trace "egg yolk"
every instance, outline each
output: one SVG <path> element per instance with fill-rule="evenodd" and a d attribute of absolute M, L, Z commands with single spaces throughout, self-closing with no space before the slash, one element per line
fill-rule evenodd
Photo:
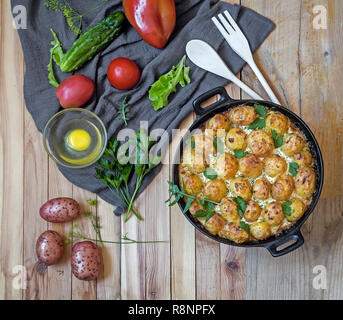
<path fill-rule="evenodd" d="M 68 139 L 67 140 L 69 145 L 73 150 L 80 151 L 86 150 L 90 145 L 91 141 L 91 137 L 87 131 L 80 129 L 78 129 L 73 131 L 68 135 Z"/>

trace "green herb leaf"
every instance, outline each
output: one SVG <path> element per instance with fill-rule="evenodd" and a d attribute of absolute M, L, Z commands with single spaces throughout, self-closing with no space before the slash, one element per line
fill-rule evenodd
<path fill-rule="evenodd" d="M 225 145 L 223 141 L 223 140 L 218 137 L 215 137 L 213 140 L 213 145 L 215 149 L 219 155 L 223 154 L 225 151 Z"/>
<path fill-rule="evenodd" d="M 238 211 L 240 216 L 242 217 L 246 209 L 246 204 L 243 198 L 241 197 L 236 197 L 232 200 L 234 200 L 234 202 L 238 204 Z"/>
<path fill-rule="evenodd" d="M 195 142 L 193 139 L 190 144 L 192 150 L 193 149 L 194 151 L 195 147 Z"/>
<path fill-rule="evenodd" d="M 208 179 L 213 180 L 217 178 L 218 176 L 214 169 L 209 167 L 207 167 L 204 173 L 204 176 Z"/>
<path fill-rule="evenodd" d="M 291 201 L 285 201 L 287 202 L 283 202 L 282 205 L 282 209 L 285 215 L 287 216 L 291 216 L 292 211 L 291 207 L 292 203 Z"/>
<path fill-rule="evenodd" d="M 249 224 L 245 223 L 244 221 L 240 221 L 240 225 L 241 229 L 245 230 L 246 232 L 250 233 L 250 228 Z"/>
<path fill-rule="evenodd" d="M 178 84 L 184 87 L 191 82 L 189 75 L 189 67 L 185 66 L 186 55 L 181 60 L 175 68 L 175 66 L 167 73 L 161 76 L 158 81 L 153 84 L 149 91 L 149 98 L 152 102 L 152 105 L 156 111 L 168 105 L 168 99 L 171 93 L 175 92 Z"/>
<path fill-rule="evenodd" d="M 213 212 L 208 212 L 207 216 L 206 217 L 206 222 L 207 222 L 212 218 L 215 213 L 212 211 Z"/>
<path fill-rule="evenodd" d="M 117 113 L 118 115 L 116 119 L 121 120 L 125 123 L 126 127 L 128 124 L 128 120 L 130 120 L 131 119 L 127 117 L 127 113 L 129 112 L 128 103 L 131 98 L 131 95 L 126 95 L 121 103 L 121 104 L 117 110 Z"/>
<path fill-rule="evenodd" d="M 295 177 L 297 174 L 299 167 L 299 165 L 297 163 L 293 162 L 289 164 L 289 173 L 293 176 Z"/>
<path fill-rule="evenodd" d="M 249 127 L 249 129 L 254 130 L 258 129 L 262 129 L 266 127 L 265 119 L 261 118 L 257 118 Z"/>
<path fill-rule="evenodd" d="M 234 154 L 237 159 L 241 159 L 245 157 L 248 153 L 249 152 L 244 152 L 240 149 L 236 149 L 238 150 L 234 150 Z"/>
<path fill-rule="evenodd" d="M 255 104 L 254 107 L 257 113 L 264 119 L 266 119 L 266 108 L 264 106 L 257 104 Z"/>
<path fill-rule="evenodd" d="M 194 217 L 198 218 L 202 218 L 207 216 L 208 212 L 207 212 L 203 210 L 198 210 L 194 216 Z"/>
<path fill-rule="evenodd" d="M 280 148 L 283 144 L 283 139 L 284 135 L 281 135 L 277 136 L 277 132 L 274 130 L 271 131 L 274 142 L 275 149 L 276 148 Z"/>

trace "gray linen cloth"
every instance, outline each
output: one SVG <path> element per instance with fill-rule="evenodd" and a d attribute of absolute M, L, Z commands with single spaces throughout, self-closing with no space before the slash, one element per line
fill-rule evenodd
<path fill-rule="evenodd" d="M 245 64 L 232 50 L 211 21 L 211 17 L 227 9 L 238 22 L 249 41 L 252 50 L 256 51 L 275 26 L 270 20 L 247 8 L 213 0 L 176 0 L 177 16 L 176 28 L 167 46 L 162 50 L 155 49 L 144 42 L 133 28 L 127 25 L 123 33 L 102 52 L 75 73 L 87 75 L 96 85 L 95 95 L 86 107 L 102 119 L 108 131 L 109 138 L 115 135 L 124 127 L 122 120 L 115 120 L 116 108 L 128 93 L 132 96 L 130 101 L 129 128 L 139 130 L 140 121 L 148 121 L 150 131 L 156 128 L 166 129 L 171 137 L 171 131 L 179 126 L 180 122 L 192 111 L 192 101 L 203 93 L 217 86 L 223 86 L 228 82 L 224 79 L 206 72 L 195 66 L 187 59 L 187 65 L 191 67 L 190 75 L 192 82 L 185 88 L 172 95 L 168 106 L 156 113 L 152 107 L 147 93 L 151 85 L 163 74 L 170 70 L 185 54 L 185 46 L 188 41 L 194 39 L 204 40 L 214 47 L 236 75 Z M 75 35 L 69 30 L 64 18 L 60 13 L 48 10 L 43 1 L 11 0 L 12 6 L 23 5 L 27 8 L 27 30 L 18 30 L 24 54 L 26 69 L 24 84 L 24 95 L 27 108 L 32 116 L 39 131 L 42 132 L 49 118 L 61 109 L 55 94 L 56 89 L 48 84 L 47 65 L 49 61 L 50 42 L 52 38 L 50 28 L 56 31 L 65 49 L 69 49 L 75 39 Z M 107 79 L 107 68 L 112 59 L 120 56 L 129 58 L 136 62 L 143 72 L 138 86 L 128 92 L 123 92 L 112 87 Z M 71 169 L 59 167 L 63 175 L 74 184 L 95 193 L 108 202 L 116 206 L 115 214 L 121 214 L 124 210 L 121 203 L 107 188 L 94 177 L 94 165 L 84 169 Z M 83 21 L 83 30 L 100 21 L 108 14 L 122 9 L 120 0 L 110 0 L 101 10 L 97 10 L 86 16 Z M 88 0 L 77 1 L 68 0 L 81 14 L 98 5 L 100 1 Z M 158 165 L 144 180 L 140 192 L 148 185 L 162 167 Z M 62 73 L 55 67 L 57 78 L 61 81 L 71 75 Z M 130 183 L 131 191 L 134 186 L 135 176 Z"/>

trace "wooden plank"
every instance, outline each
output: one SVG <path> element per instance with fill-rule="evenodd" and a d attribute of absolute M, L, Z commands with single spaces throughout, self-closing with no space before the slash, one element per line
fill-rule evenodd
<path fill-rule="evenodd" d="M 194 300 L 196 296 L 195 279 L 195 229 L 186 219 L 177 205 L 170 208 L 170 216 L 171 232 L 170 236 L 171 242 L 171 283 L 172 299 L 177 300 Z M 172 166 L 177 147 L 182 137 L 182 131 L 174 138 L 170 148 L 170 182 L 172 179 Z M 180 126 L 180 130 L 187 130 L 193 122 L 193 114 L 184 120 Z"/>
<path fill-rule="evenodd" d="M 242 4 L 255 10 L 263 15 L 272 19 L 276 24 L 276 28 L 255 55 L 256 62 L 264 74 L 282 103 L 294 111 L 299 113 L 300 109 L 299 72 L 299 63 L 298 52 L 300 44 L 299 39 L 301 12 L 301 2 L 296 0 L 284 2 L 280 0 L 268 1 L 243 0 Z M 302 299 L 307 296 L 306 291 L 309 285 L 303 267 L 307 259 L 303 248 L 281 258 L 275 259 L 264 249 L 247 249 L 246 265 L 247 271 L 247 288 L 246 299 Z M 255 80 L 249 67 L 245 67 L 242 73 L 243 81 L 255 88 L 260 88 L 260 84 Z"/>
<path fill-rule="evenodd" d="M 83 281 L 78 279 L 72 274 L 72 300 L 95 300 L 97 297 L 97 281 Z M 73 185 L 73 198 L 80 204 L 81 208 L 81 212 L 89 211 L 89 207 L 87 203 L 87 199 L 96 199 L 95 195 L 85 190 L 79 188 Z M 96 238 L 95 232 L 87 216 L 82 216 L 78 218 L 72 223 L 76 223 L 83 234 L 94 239 Z M 96 214 L 96 212 L 93 213 Z"/>
<path fill-rule="evenodd" d="M 43 299 L 47 296 L 48 288 L 48 268 L 38 263 L 35 250 L 36 242 L 40 234 L 47 230 L 48 225 L 46 221 L 41 218 L 39 214 L 39 210 L 42 204 L 48 200 L 48 156 L 43 147 L 41 134 L 37 130 L 32 118 L 29 113 L 25 110 L 25 145 L 24 152 L 25 156 L 24 169 L 24 263 L 28 273 L 28 287 L 25 293 L 25 299 L 32 300 Z"/>
<path fill-rule="evenodd" d="M 102 249 L 103 265 L 103 269 L 97 280 L 97 299 L 104 300 L 116 300 L 120 299 L 121 291 L 120 266 L 121 266 L 121 246 L 118 244 L 105 244 Z M 113 206 L 98 198 L 97 211 L 101 227 L 102 225 L 101 231 L 102 239 L 112 241 L 121 241 L 121 219 L 113 215 Z"/>
<path fill-rule="evenodd" d="M 308 299 L 343 299 L 343 279 L 342 253 L 343 239 L 341 231 L 343 223 L 342 215 L 343 209 L 343 181 L 342 170 L 343 146 L 342 142 L 343 132 L 343 111 L 341 104 L 343 97 L 342 87 L 343 75 L 343 44 L 342 37 L 343 27 L 341 22 L 343 17 L 343 3 L 339 0 L 332 1 L 324 0 L 319 3 L 327 12 L 327 29 L 313 29 L 313 22 L 314 16 L 313 8 L 318 5 L 317 1 L 303 1 L 302 6 L 301 45 L 299 50 L 301 79 L 301 116 L 309 124 L 317 138 L 323 154 L 325 166 L 325 178 L 324 187 L 321 199 L 309 222 L 304 229 L 306 245 L 305 253 L 308 257 L 307 273 L 311 280 L 316 276 L 313 272 L 313 268 L 319 264 L 327 268 L 327 290 L 317 290 L 309 285 Z"/>
<path fill-rule="evenodd" d="M 163 165 L 163 167 L 152 183 L 148 186 L 147 191 L 148 197 L 145 197 L 145 230 L 146 236 L 145 240 L 150 241 L 167 241 L 167 243 L 150 243 L 145 245 L 146 259 L 145 257 L 146 271 L 146 299 L 151 300 L 161 300 L 170 299 L 171 295 L 170 278 L 170 210 L 165 201 L 168 197 L 168 191 L 169 169 L 168 165 Z"/>
<path fill-rule="evenodd" d="M 71 266 L 70 262 L 71 250 L 71 244 L 66 244 L 64 255 L 60 262 L 56 265 L 50 266 L 48 270 L 48 292 L 47 299 L 56 300 L 70 300 L 72 291 L 71 286 Z M 49 158 L 49 199 L 60 197 L 73 197 L 73 191 L 72 184 L 63 177 L 53 160 Z M 49 229 L 57 232 L 62 236 L 67 237 L 68 233 L 73 222 L 68 223 L 58 223 L 60 224 L 49 223 Z"/>
<path fill-rule="evenodd" d="M 24 103 L 22 94 L 23 76 L 24 65 L 22 54 L 18 37 L 16 30 L 12 26 L 12 20 L 9 0 L 0 2 L 0 40 L 2 44 L 0 50 L 0 233 L 0 250 L 1 254 L 0 261 L 0 299 L 21 299 L 23 291 L 13 286 L 13 281 L 17 274 L 13 267 L 23 265 L 23 182 L 24 172 L 23 168 L 24 150 Z"/>

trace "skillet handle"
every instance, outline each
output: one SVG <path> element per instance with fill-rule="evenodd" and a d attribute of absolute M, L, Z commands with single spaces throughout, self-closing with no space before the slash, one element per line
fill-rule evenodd
<path fill-rule="evenodd" d="M 266 247 L 273 257 L 279 257 L 289 253 L 297 249 L 303 245 L 304 243 L 304 239 L 300 231 L 300 229 L 297 233 L 290 235 L 287 237 L 276 241 L 272 244 L 270 246 L 266 246 Z M 285 248 L 280 250 L 276 249 L 283 244 L 284 244 L 292 240 L 296 240 L 296 242 Z"/>
<path fill-rule="evenodd" d="M 211 111 L 221 104 L 227 102 L 232 102 L 236 101 L 229 97 L 224 87 L 217 87 L 203 94 L 199 97 L 193 101 L 193 107 L 197 117 L 200 117 L 206 113 Z M 220 99 L 218 101 L 211 105 L 205 108 L 201 108 L 201 104 L 203 103 L 215 95 L 220 95 Z"/>

